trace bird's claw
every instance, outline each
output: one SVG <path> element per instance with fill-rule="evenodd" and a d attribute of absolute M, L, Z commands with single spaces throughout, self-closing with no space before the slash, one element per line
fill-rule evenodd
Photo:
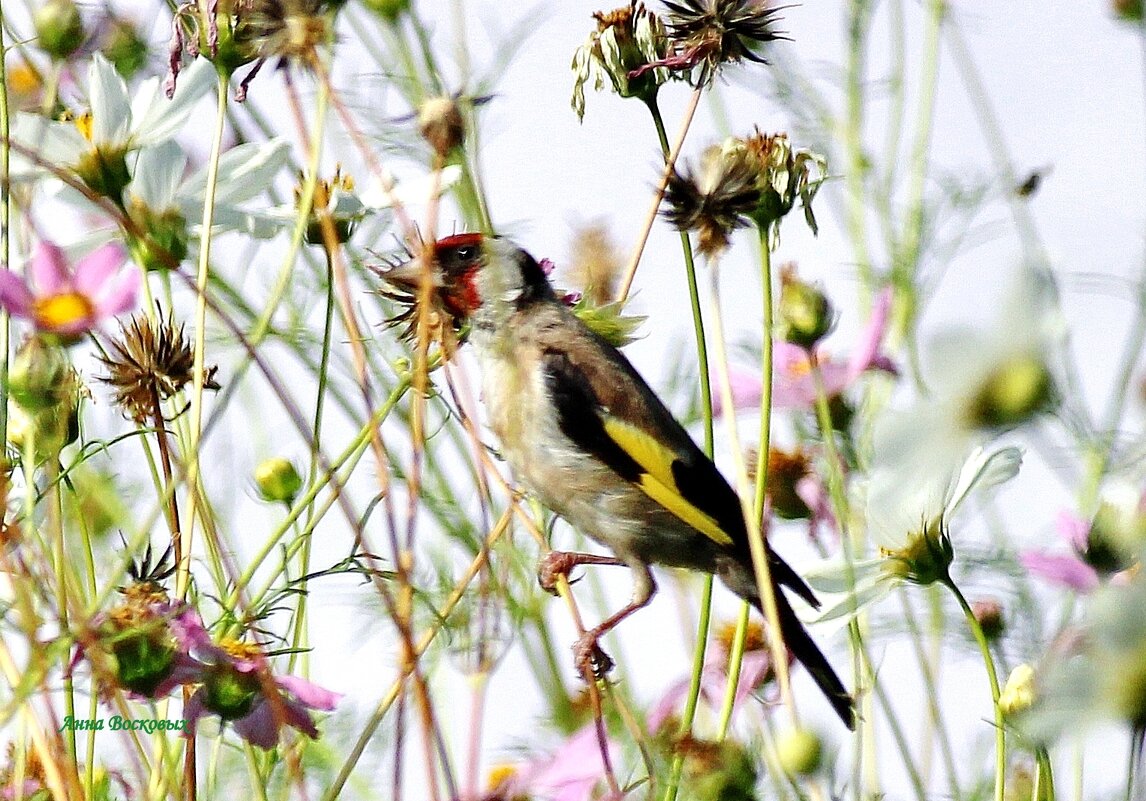
<path fill-rule="evenodd" d="M 592 676 L 594 680 L 601 680 L 614 668 L 615 664 L 611 657 L 602 650 L 597 642 L 598 636 L 595 632 L 590 631 L 578 638 L 573 647 L 575 665 L 579 673 L 584 677 Z"/>
<path fill-rule="evenodd" d="M 559 594 L 557 590 L 558 580 L 562 577 L 568 578 L 570 571 L 578 564 L 575 554 L 558 551 L 550 551 L 542 559 L 538 567 L 538 581 L 542 589 L 554 596 Z"/>

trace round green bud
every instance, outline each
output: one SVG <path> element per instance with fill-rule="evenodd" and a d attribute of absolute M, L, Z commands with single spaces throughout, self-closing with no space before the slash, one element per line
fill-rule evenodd
<path fill-rule="evenodd" d="M 1142 0 L 1113 0 L 1112 6 L 1115 14 L 1121 19 L 1136 23 L 1141 21 L 1143 17 L 1143 4 Z"/>
<path fill-rule="evenodd" d="M 125 689 L 149 698 L 153 697 L 158 686 L 171 675 L 174 666 L 176 651 L 168 634 L 164 631 L 140 631 L 122 635 L 112 643 L 111 649 L 116 659 L 119 684 Z"/>
<path fill-rule="evenodd" d="M 397 21 L 401 16 L 409 11 L 411 5 L 410 0 L 363 0 L 363 3 L 367 8 L 376 13 L 388 22 L 393 23 Z"/>
<path fill-rule="evenodd" d="M 104 55 L 125 79 L 129 79 L 141 70 L 146 64 L 149 53 L 148 43 L 141 37 L 133 24 L 125 20 L 112 20 L 101 49 Z"/>
<path fill-rule="evenodd" d="M 62 61 L 74 54 L 83 45 L 86 35 L 78 6 L 71 0 L 48 0 L 33 13 L 33 25 L 37 35 L 39 47 L 53 59 Z"/>
<path fill-rule="evenodd" d="M 244 717 L 250 713 L 261 690 L 258 677 L 253 671 L 244 673 L 227 663 L 222 663 L 212 667 L 208 673 L 204 682 L 204 707 L 217 714 L 225 721 L 237 720 Z"/>
<path fill-rule="evenodd" d="M 294 465 L 287 458 L 275 457 L 265 460 L 259 464 L 255 471 L 255 482 L 263 499 L 272 502 L 291 503 L 298 493 L 302 486 L 302 480 Z"/>
<path fill-rule="evenodd" d="M 834 309 L 826 295 L 816 287 L 798 279 L 792 271 L 785 270 L 783 274 L 778 313 L 782 338 L 788 342 L 809 349 L 815 346 L 831 329 L 834 322 Z"/>
<path fill-rule="evenodd" d="M 777 741 L 777 755 L 779 763 L 788 774 L 795 776 L 808 776 L 818 771 L 823 764 L 823 743 L 819 735 L 809 729 L 801 728 L 787 732 Z"/>
<path fill-rule="evenodd" d="M 38 337 L 32 337 L 23 344 L 13 359 L 9 374 L 9 395 L 13 402 L 30 412 L 54 408 L 74 399 L 77 389 L 73 367 L 65 349 L 48 343 Z"/>
<path fill-rule="evenodd" d="M 1038 356 L 1024 354 L 1009 359 L 990 375 L 980 388 L 971 405 L 970 414 L 972 424 L 977 428 L 999 429 L 1015 427 L 1024 423 L 1053 405 L 1055 392 L 1051 375 L 1043 359 Z"/>

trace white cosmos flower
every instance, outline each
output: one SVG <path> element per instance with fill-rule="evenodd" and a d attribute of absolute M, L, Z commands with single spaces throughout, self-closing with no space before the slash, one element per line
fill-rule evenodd
<path fill-rule="evenodd" d="M 326 206 L 337 226 L 347 238 L 358 225 L 373 222 L 386 226 L 391 222 L 393 205 L 400 204 L 404 207 L 421 207 L 428 203 L 435 188 L 439 196 L 455 184 L 461 176 L 461 168 L 455 164 L 442 169 L 436 178 L 431 174 L 420 175 L 396 182 L 389 194 L 376 185 L 358 193 L 352 181 L 338 171 L 332 180 L 324 181 L 315 196 L 315 205 L 319 204 L 325 194 Z M 293 202 L 246 214 L 244 220 L 245 230 L 258 238 L 268 238 L 278 233 L 293 230 L 298 217 L 298 206 Z M 382 234 L 380 230 L 362 234 L 359 241 L 372 241 Z M 314 245 L 322 240 L 319 231 L 309 231 L 306 239 Z"/>
<path fill-rule="evenodd" d="M 927 354 L 929 394 L 908 407 L 888 413 L 874 431 L 873 468 L 897 467 L 922 485 L 939 485 L 971 448 L 986 443 L 994 435 L 1018 427 L 1052 406 L 1057 397 L 1051 364 L 1052 353 L 1066 330 L 1059 308 L 1055 288 L 1049 276 L 1023 268 L 1001 307 L 997 321 L 988 331 L 955 327 L 946 331 L 932 342 Z"/>
<path fill-rule="evenodd" d="M 824 611 L 818 619 L 829 620 L 846 616 L 884 596 L 903 583 L 929 584 L 945 579 L 954 554 L 947 529 L 956 512 L 973 492 L 984 492 L 1013 478 L 1020 469 L 1023 453 L 1016 447 L 1007 447 L 990 452 L 977 447 L 960 467 L 944 475 L 942 481 L 921 482 L 907 470 L 886 468 L 872 472 L 867 491 L 866 516 L 868 534 L 881 553 L 880 558 L 858 561 L 853 565 L 854 595 L 849 592 L 850 583 L 846 564 L 831 564 L 805 572 L 805 577 L 813 588 L 823 593 L 843 596 Z"/>
<path fill-rule="evenodd" d="M 127 182 L 126 156 L 129 152 L 167 141 L 184 128 L 197 103 L 216 82 L 215 71 L 206 59 L 198 58 L 184 74 L 172 100 L 166 100 L 157 77 L 144 80 L 132 97 L 123 79 L 111 64 L 99 54 L 94 54 L 87 76 L 89 112 L 70 122 L 53 120 L 34 114 L 18 113 L 13 130 L 13 140 L 18 146 L 13 154 L 12 177 L 26 179 L 43 175 L 45 171 L 38 161 L 76 172 L 93 189 L 116 199 Z M 35 158 L 29 158 L 25 151 L 35 154 Z"/>

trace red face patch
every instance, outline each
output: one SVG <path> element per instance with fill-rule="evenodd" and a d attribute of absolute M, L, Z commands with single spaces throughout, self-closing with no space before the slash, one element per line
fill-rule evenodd
<path fill-rule="evenodd" d="M 451 313 L 463 317 L 467 317 L 481 305 L 481 298 L 476 283 L 476 275 L 478 271 L 478 266 L 474 265 L 454 279 L 449 292 L 444 294 L 443 300 Z"/>

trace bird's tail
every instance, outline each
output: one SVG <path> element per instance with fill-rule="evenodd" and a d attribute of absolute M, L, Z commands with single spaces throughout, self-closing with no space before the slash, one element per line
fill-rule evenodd
<path fill-rule="evenodd" d="M 854 730 L 856 722 L 854 700 L 800 620 L 783 592 L 777 587 L 775 594 L 778 615 L 783 641 L 796 660 L 804 666 L 838 715 L 848 728 Z M 762 603 L 759 598 L 751 597 L 752 603 L 763 613 Z"/>

